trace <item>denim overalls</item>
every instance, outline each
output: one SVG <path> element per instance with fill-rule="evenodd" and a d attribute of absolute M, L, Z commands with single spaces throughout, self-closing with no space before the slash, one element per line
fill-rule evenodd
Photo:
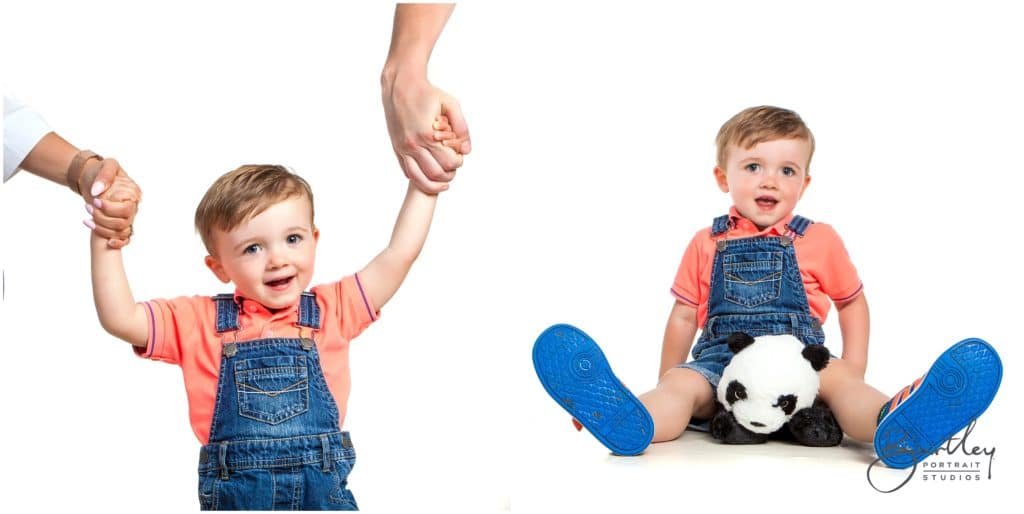
<path fill-rule="evenodd" d="M 299 305 L 298 338 L 276 337 L 237 342 L 239 306 L 232 294 L 214 296 L 217 308 L 217 331 L 222 337 L 222 355 L 209 441 L 201 450 L 199 468 L 199 497 L 202 510 L 357 510 L 355 499 L 347 487 L 347 477 L 355 461 L 355 454 L 349 434 L 340 430 L 338 408 L 324 378 L 314 337 L 320 326 L 320 313 L 314 293 L 302 293 Z"/>
<path fill-rule="evenodd" d="M 805 231 L 812 221 L 795 215 L 787 226 L 788 232 L 783 236 L 761 236 L 729 240 L 718 239 L 711 277 L 707 319 L 701 335 L 692 351 L 693 360 L 678 366 L 695 370 L 707 378 L 713 389 L 717 389 L 723 370 L 734 355 L 725 342 L 729 334 L 740 330 L 754 337 L 765 335 L 792 334 L 806 344 L 824 344 L 824 334 L 819 320 L 811 314 L 793 246 L 793 237 L 803 237 Z M 711 231 L 712 238 L 724 235 L 731 227 L 730 215 L 715 218 Z"/>

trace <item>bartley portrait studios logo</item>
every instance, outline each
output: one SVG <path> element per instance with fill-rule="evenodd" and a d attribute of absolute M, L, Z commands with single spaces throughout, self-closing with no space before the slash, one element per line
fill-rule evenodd
<path fill-rule="evenodd" d="M 870 464 L 867 471 L 867 479 L 870 485 L 878 491 L 884 493 L 894 492 L 913 482 L 920 482 L 927 484 L 977 483 L 983 480 L 991 480 L 993 464 L 995 460 L 996 450 L 995 446 L 981 446 L 971 439 L 971 434 L 977 423 L 976 419 L 970 423 L 964 431 L 953 436 L 935 451 L 932 455 L 907 470 L 888 469 L 878 458 Z"/>

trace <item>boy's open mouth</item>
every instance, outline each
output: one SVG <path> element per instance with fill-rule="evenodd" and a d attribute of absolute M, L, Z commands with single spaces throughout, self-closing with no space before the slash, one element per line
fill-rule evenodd
<path fill-rule="evenodd" d="M 775 198 L 764 196 L 766 197 L 759 197 L 755 199 L 756 204 L 763 209 L 770 209 L 774 207 L 778 202 Z"/>
<path fill-rule="evenodd" d="M 290 276 L 279 279 L 268 281 L 265 282 L 265 285 L 273 289 L 283 289 L 287 287 L 294 278 L 294 276 Z"/>

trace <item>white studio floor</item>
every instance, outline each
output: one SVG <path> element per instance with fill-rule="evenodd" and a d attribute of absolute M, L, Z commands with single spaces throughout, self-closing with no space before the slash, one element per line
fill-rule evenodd
<path fill-rule="evenodd" d="M 996 511 L 1002 510 L 986 501 L 996 496 L 1010 497 L 1009 483 L 986 479 L 988 460 L 986 456 L 968 482 L 962 472 L 940 473 L 923 466 L 901 488 L 889 494 L 878 493 L 867 481 L 867 469 L 875 457 L 871 446 L 846 439 L 840 446 L 828 448 L 808 448 L 781 442 L 738 446 L 722 445 L 704 433 L 689 431 L 675 441 L 652 445 L 643 455 L 635 457 L 614 457 L 586 432 L 558 437 L 546 454 L 537 456 L 527 475 L 521 476 L 512 496 L 512 512 L 684 512 L 719 507 L 728 512 L 781 512 L 806 511 L 849 512 L 905 506 L 919 511 L 926 506 L 978 508 L 983 502 Z M 909 470 L 889 470 L 880 465 L 871 471 L 872 480 L 879 489 L 893 489 L 909 475 Z M 932 458 L 948 466 L 965 458 L 944 455 Z"/>

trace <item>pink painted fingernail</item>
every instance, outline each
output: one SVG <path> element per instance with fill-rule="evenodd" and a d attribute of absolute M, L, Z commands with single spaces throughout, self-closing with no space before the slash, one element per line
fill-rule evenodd
<path fill-rule="evenodd" d="M 91 196 L 96 196 L 103 192 L 106 188 L 105 183 L 98 181 L 93 184 L 91 191 Z"/>
<path fill-rule="evenodd" d="M 98 198 L 94 198 L 94 202 L 93 202 L 96 208 L 102 208 L 102 203 L 100 199 Z"/>
<path fill-rule="evenodd" d="M 85 219 L 87 220 L 83 220 L 83 222 L 90 230 L 94 230 L 96 227 L 95 223 L 90 219 Z"/>
<path fill-rule="evenodd" d="M 94 213 L 94 209 L 92 205 L 88 204 L 85 204 L 85 207 L 88 213 L 91 215 Z"/>

